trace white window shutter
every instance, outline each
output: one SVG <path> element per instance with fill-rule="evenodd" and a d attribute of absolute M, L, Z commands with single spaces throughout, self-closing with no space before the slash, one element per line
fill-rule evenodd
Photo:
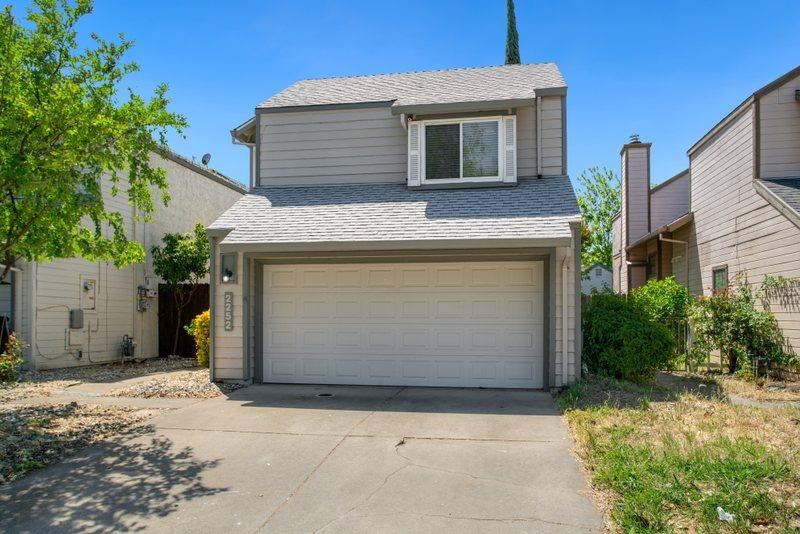
<path fill-rule="evenodd" d="M 507 116 L 503 118 L 503 143 L 504 147 L 503 182 L 513 183 L 516 182 L 517 174 L 516 141 L 516 116 Z"/>
<path fill-rule="evenodd" d="M 412 187 L 421 185 L 421 131 L 422 129 L 420 123 L 409 121 L 407 125 L 408 133 L 408 186 Z"/>

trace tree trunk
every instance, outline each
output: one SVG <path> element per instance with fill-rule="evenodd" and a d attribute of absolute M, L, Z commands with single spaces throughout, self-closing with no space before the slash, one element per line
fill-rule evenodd
<path fill-rule="evenodd" d="M 177 355 L 177 347 L 179 339 L 180 334 L 181 322 L 182 310 L 182 306 L 177 306 L 177 316 L 176 327 L 174 335 L 173 344 L 172 355 Z"/>

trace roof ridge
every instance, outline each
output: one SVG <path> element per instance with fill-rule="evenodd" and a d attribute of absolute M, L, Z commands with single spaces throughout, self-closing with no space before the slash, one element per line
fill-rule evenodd
<path fill-rule="evenodd" d="M 515 68 L 533 66 L 556 65 L 555 62 L 550 61 L 546 62 L 526 63 L 517 64 L 489 65 L 473 67 L 460 67 L 425 70 L 400 71 L 371 74 L 363 74 L 304 78 L 298 80 L 292 84 L 308 81 L 321 81 L 358 78 L 370 78 L 410 74 L 418 74 L 435 73 L 486 70 L 490 69 L 507 67 L 510 68 Z"/>

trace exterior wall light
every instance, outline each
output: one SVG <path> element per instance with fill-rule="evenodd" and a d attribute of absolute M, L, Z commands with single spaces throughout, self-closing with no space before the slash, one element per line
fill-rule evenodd
<path fill-rule="evenodd" d="M 221 266 L 220 271 L 222 283 L 236 283 L 237 279 L 237 257 L 236 253 L 224 253 L 220 255 L 221 261 Z"/>

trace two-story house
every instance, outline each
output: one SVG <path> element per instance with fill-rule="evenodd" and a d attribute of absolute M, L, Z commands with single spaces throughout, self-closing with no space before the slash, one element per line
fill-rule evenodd
<path fill-rule="evenodd" d="M 794 349 L 800 351 L 800 314 L 797 291 L 800 274 L 800 71 L 798 67 L 754 92 L 688 149 L 689 168 L 655 187 L 650 186 L 650 144 L 635 140 L 623 146 L 621 175 L 622 209 L 613 226 L 614 291 L 625 293 L 653 278 L 659 279 L 672 275 L 695 295 L 711 294 L 727 286 L 735 275 L 746 276 L 748 282 L 758 286 L 767 275 L 781 276 L 794 281 L 786 294 L 770 300 L 769 305 Z"/>
<path fill-rule="evenodd" d="M 250 148 L 251 191 L 208 228 L 213 246 L 212 378 L 273 383 L 297 383 L 549 388 L 566 385 L 580 376 L 580 217 L 566 168 L 566 84 L 554 63 L 302 80 L 256 106 L 254 116 L 232 131 L 233 140 Z"/>

